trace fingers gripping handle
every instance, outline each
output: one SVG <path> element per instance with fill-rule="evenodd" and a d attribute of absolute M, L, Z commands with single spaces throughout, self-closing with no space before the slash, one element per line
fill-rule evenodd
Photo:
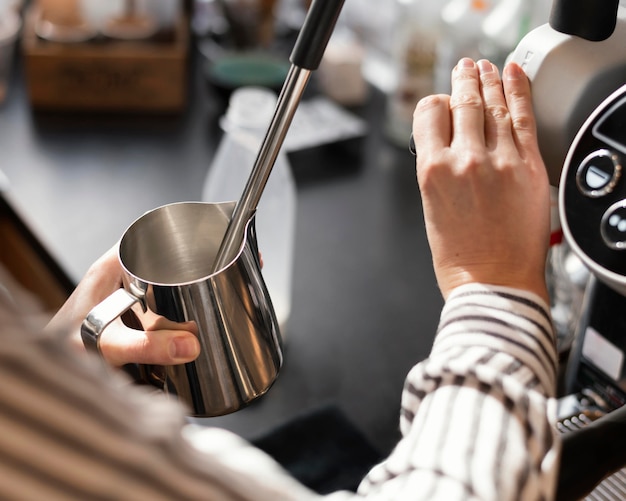
<path fill-rule="evenodd" d="M 142 302 L 141 299 L 133 295 L 124 289 L 119 289 L 112 294 L 92 309 L 83 322 L 81 326 L 81 338 L 86 349 L 93 352 L 100 353 L 99 342 L 101 334 L 108 325 L 132 307 L 135 303 Z"/>

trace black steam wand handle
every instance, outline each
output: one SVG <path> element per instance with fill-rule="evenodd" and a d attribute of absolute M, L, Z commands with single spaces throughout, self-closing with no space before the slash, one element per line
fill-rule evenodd
<path fill-rule="evenodd" d="M 318 68 L 344 2 L 344 0 L 314 0 L 311 5 L 308 11 L 304 22 L 289 59 L 292 64 L 303 69 L 314 70 Z"/>
<path fill-rule="evenodd" d="M 273 117 L 260 148 L 253 167 L 242 194 L 235 207 L 212 267 L 212 273 L 217 272 L 233 261 L 244 240 L 246 226 L 255 213 L 262 194 L 281 147 L 311 74 L 319 65 L 345 0 L 313 0 L 306 17 L 290 57 L 291 67 L 281 90 Z"/>
<path fill-rule="evenodd" d="M 617 12 L 620 0 L 554 0 L 549 21 L 550 26 L 555 30 L 563 33 L 577 36 L 593 42 L 607 40 L 615 30 L 617 19 Z"/>

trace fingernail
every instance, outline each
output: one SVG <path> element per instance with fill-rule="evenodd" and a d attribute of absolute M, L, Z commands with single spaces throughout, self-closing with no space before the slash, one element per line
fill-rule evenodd
<path fill-rule="evenodd" d="M 457 66 L 460 68 L 464 68 L 466 69 L 473 68 L 475 64 L 473 60 L 470 58 L 465 57 L 460 60 Z"/>
<path fill-rule="evenodd" d="M 504 73 L 505 79 L 510 80 L 518 80 L 525 77 L 525 73 L 524 72 L 519 65 L 513 63 L 506 66 Z"/>
<path fill-rule="evenodd" d="M 493 72 L 493 65 L 488 60 L 484 60 L 484 59 L 477 62 L 480 72 L 484 74 Z"/>
<path fill-rule="evenodd" d="M 199 347 L 197 341 L 194 339 L 186 337 L 176 337 L 170 344 L 170 355 L 172 359 L 183 359 L 187 360 L 196 358 L 199 353 Z"/>

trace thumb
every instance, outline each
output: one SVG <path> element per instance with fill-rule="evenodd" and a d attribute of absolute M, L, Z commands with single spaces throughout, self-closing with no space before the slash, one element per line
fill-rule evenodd
<path fill-rule="evenodd" d="M 101 335 L 100 344 L 100 350 L 104 359 L 112 366 L 120 367 L 129 363 L 134 363 L 160 365 L 176 365 L 193 361 L 200 354 L 200 344 L 194 333 L 194 325 L 179 324 L 177 329 L 137 330 L 128 327 L 118 320 L 107 327 Z M 185 327 L 189 330 L 179 330 Z"/>

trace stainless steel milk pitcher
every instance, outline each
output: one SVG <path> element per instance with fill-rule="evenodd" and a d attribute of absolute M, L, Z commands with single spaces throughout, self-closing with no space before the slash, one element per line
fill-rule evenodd
<path fill-rule="evenodd" d="M 161 385 L 165 392 L 176 396 L 190 408 L 192 415 L 200 417 L 216 416 L 236 411 L 266 392 L 277 378 L 283 359 L 280 335 L 273 307 L 261 273 L 253 216 L 249 220 L 238 251 L 229 263 L 211 274 L 213 262 L 232 214 L 235 203 L 216 203 L 184 202 L 162 206 L 143 215 L 126 230 L 119 244 L 119 259 L 124 271 L 124 288 L 111 295 L 91 311 L 82 325 L 83 340 L 96 346 L 102 331 L 114 320 L 132 307 L 139 319 L 158 316 L 174 322 L 195 322 L 201 346 L 201 354 L 194 362 L 161 368 Z M 147 372 L 154 373 L 154 367 L 144 366 Z"/>

